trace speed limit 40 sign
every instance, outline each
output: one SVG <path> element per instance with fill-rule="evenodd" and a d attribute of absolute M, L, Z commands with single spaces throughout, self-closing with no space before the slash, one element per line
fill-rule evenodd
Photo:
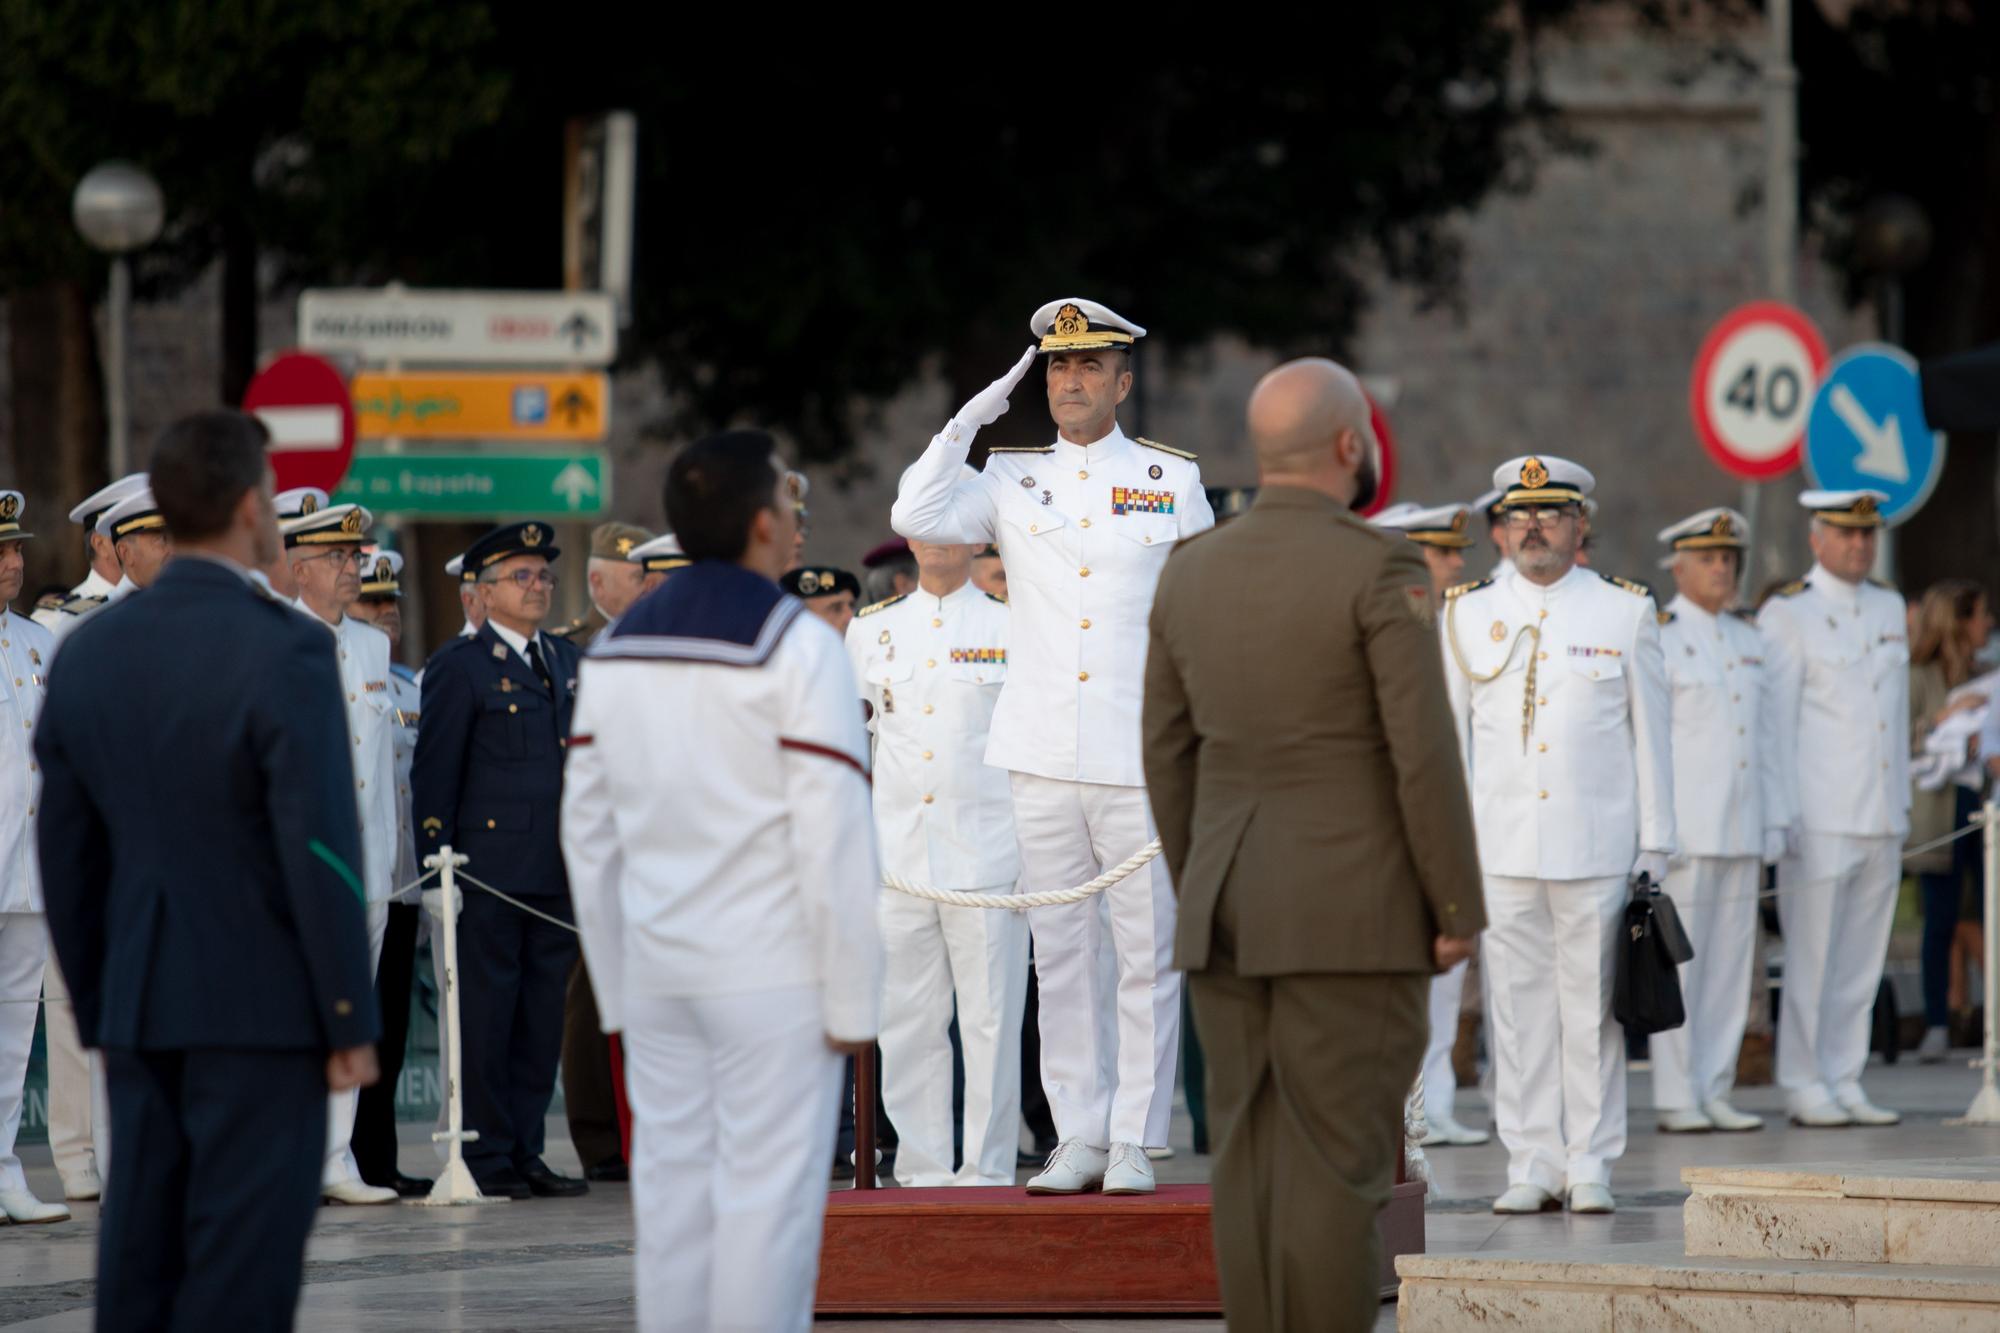
<path fill-rule="evenodd" d="M 1823 340 L 1808 316 L 1784 303 L 1761 301 L 1740 306 L 1722 319 L 1705 338 L 1696 359 L 1690 385 L 1690 404 L 1696 431 L 1705 449 L 1725 471 L 1745 479 L 1762 480 L 1783 475 L 1799 465 L 1808 413 L 1829 357 Z"/>

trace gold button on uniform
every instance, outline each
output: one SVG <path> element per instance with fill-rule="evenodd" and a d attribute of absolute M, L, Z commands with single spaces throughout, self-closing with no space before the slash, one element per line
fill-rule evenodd
<path fill-rule="evenodd" d="M 931 760 L 933 757 L 933 752 L 929 750 L 923 750 L 921 757 L 925 760 Z"/>
<path fill-rule="evenodd" d="M 1086 671 L 1080 671 L 1078 676 L 1079 681 L 1087 681 L 1089 678 L 1089 673 Z"/>
<path fill-rule="evenodd" d="M 1088 577 L 1090 573 L 1089 567 L 1082 567 L 1079 572 L 1081 577 Z"/>
<path fill-rule="evenodd" d="M 937 664 L 935 659 L 927 659 L 926 664 L 926 668 L 935 668 Z"/>
<path fill-rule="evenodd" d="M 1539 799 L 1544 800 L 1548 800 L 1549 794 L 1545 789 L 1539 793 Z"/>
<path fill-rule="evenodd" d="M 509 713 L 512 714 L 518 713 L 518 706 L 516 705 L 510 704 L 508 708 Z"/>
<path fill-rule="evenodd" d="M 1091 527 L 1091 522 L 1087 517 L 1080 520 L 1080 526 L 1086 528 Z"/>
<path fill-rule="evenodd" d="M 486 826 L 489 830 L 497 828 L 496 821 L 490 819 L 486 821 Z"/>
<path fill-rule="evenodd" d="M 350 1016 L 353 1011 L 353 1004 L 344 998 L 336 1001 L 333 1007 L 335 1014 L 342 1017 Z"/>
<path fill-rule="evenodd" d="M 1087 470 L 1080 469 L 1077 474 L 1078 480 L 1087 480 L 1089 475 Z"/>
<path fill-rule="evenodd" d="M 1030 524 L 1030 532 L 1034 533 L 1038 532 L 1038 524 Z"/>
<path fill-rule="evenodd" d="M 1080 621 L 1081 628 L 1086 630 L 1091 627 L 1091 621 L 1087 618 Z"/>
<path fill-rule="evenodd" d="M 934 710 L 933 706 L 929 704 L 925 704 L 922 709 L 922 712 L 926 715 L 932 714 Z"/>
<path fill-rule="evenodd" d="M 1542 742 L 1538 744 L 1538 752 L 1546 753 L 1548 749 L 1548 746 L 1546 742 Z"/>
<path fill-rule="evenodd" d="M 1537 654 L 1538 660 L 1543 661 L 1548 660 L 1548 653 L 1544 651 Z"/>
<path fill-rule="evenodd" d="M 1546 696 L 1537 698 L 1537 706 L 1547 706 L 1548 701 Z"/>
<path fill-rule="evenodd" d="M 941 619 L 935 617 L 930 621 L 933 628 L 941 627 L 942 623 Z"/>
<path fill-rule="evenodd" d="M 934 803 L 934 796 L 931 794 L 926 794 L 923 798 L 923 803 L 928 805 Z"/>

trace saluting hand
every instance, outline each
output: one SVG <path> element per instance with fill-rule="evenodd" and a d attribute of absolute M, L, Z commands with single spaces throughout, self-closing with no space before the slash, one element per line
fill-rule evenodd
<path fill-rule="evenodd" d="M 1011 392 L 1025 376 L 1037 353 L 1036 346 L 1030 346 L 1015 365 L 1005 374 L 975 395 L 960 409 L 955 418 L 962 425 L 978 428 L 990 425 L 1008 410 Z"/>
<path fill-rule="evenodd" d="M 1472 956 L 1475 942 L 1473 938 L 1452 937 L 1440 934 L 1434 938 L 1433 954 L 1437 969 L 1441 972 L 1449 970 Z"/>
<path fill-rule="evenodd" d="M 374 1044 L 365 1045 L 334 1051 L 329 1055 L 327 1065 L 327 1084 L 330 1092 L 339 1092 L 351 1089 L 371 1086 L 377 1082 L 380 1075 Z"/>

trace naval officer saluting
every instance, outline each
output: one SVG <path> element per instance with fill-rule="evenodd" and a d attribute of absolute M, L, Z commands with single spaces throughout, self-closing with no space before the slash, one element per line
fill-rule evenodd
<path fill-rule="evenodd" d="M 1146 330 L 1092 300 L 1072 299 L 1046 304 L 1030 321 L 1039 344 L 949 421 L 903 478 L 891 519 L 905 538 L 940 543 L 995 543 L 1009 574 L 1011 636 L 1008 678 L 994 712 L 986 762 L 1009 771 L 1025 889 L 1058 891 L 1086 882 L 1147 844 L 1155 832 L 1143 784 L 1140 723 L 1148 618 L 1160 572 L 1176 543 L 1211 528 L 1214 520 L 1192 455 L 1123 433 L 1115 413 L 1132 388 L 1131 349 Z M 1156 859 L 1092 899 L 1030 910 L 1040 1000 L 1043 1077 L 1062 1140 L 1030 1191 L 1074 1193 L 1101 1184 L 1107 1193 L 1150 1193 L 1155 1179 L 1144 1148 L 1167 1145 L 1182 981 L 1171 965 L 1175 907 L 1166 867 Z M 1046 392 L 1058 437 L 1044 446 L 991 448 L 984 472 L 964 475 L 974 433 L 998 419 L 1038 351 L 1046 356 Z"/>

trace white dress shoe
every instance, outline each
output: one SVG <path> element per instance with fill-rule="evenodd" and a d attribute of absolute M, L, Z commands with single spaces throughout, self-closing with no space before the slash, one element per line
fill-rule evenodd
<path fill-rule="evenodd" d="M 1581 1183 L 1571 1187 L 1569 1193 L 1569 1208 L 1572 1213 L 1585 1214 L 1608 1214 L 1616 1211 L 1613 1196 L 1607 1185 L 1592 1183 Z"/>
<path fill-rule="evenodd" d="M 5 1220 L 15 1224 L 49 1223 L 70 1220 L 71 1210 L 60 1204 L 44 1203 L 27 1189 L 14 1190 L 0 1190 L 0 1213 L 4 1213 Z"/>
<path fill-rule="evenodd" d="M 1461 1124 L 1451 1117 L 1441 1115 L 1435 1118 L 1427 1117 L 1430 1132 L 1419 1143 L 1419 1147 L 1448 1146 L 1475 1146 L 1487 1143 L 1491 1137 L 1487 1131 L 1473 1129 Z"/>
<path fill-rule="evenodd" d="M 1762 1129 L 1764 1120 L 1756 1115 L 1739 1111 L 1723 1098 L 1716 1098 L 1704 1104 L 1702 1110 L 1718 1132 L 1744 1132 Z"/>
<path fill-rule="evenodd" d="M 1853 1117 L 1837 1103 L 1827 1100 L 1796 1105 L 1790 1110 L 1789 1117 L 1793 1124 L 1801 1127 L 1816 1128 L 1847 1127 L 1854 1123 Z"/>
<path fill-rule="evenodd" d="M 101 1198 L 103 1188 L 100 1176 L 94 1170 L 73 1176 L 63 1177 L 63 1190 L 66 1199 L 73 1201 L 93 1201 Z"/>
<path fill-rule="evenodd" d="M 1108 1195 L 1129 1195 L 1154 1193 L 1156 1186 L 1154 1173 L 1147 1152 L 1136 1144 L 1114 1143 L 1110 1150 L 1108 1162 L 1102 1177 L 1102 1191 Z"/>
<path fill-rule="evenodd" d="M 379 1205 L 397 1203 L 399 1196 L 393 1188 L 369 1185 L 358 1179 L 348 1179 L 330 1184 L 323 1184 L 321 1193 L 324 1201 L 346 1205 Z"/>
<path fill-rule="evenodd" d="M 1934 1064 L 1943 1062 L 1949 1053 L 1949 1034 L 1945 1027 L 1930 1027 L 1926 1031 L 1915 1053 L 1919 1063 Z"/>
<path fill-rule="evenodd" d="M 1663 1110 L 1658 1113 L 1658 1130 L 1664 1133 L 1706 1133 L 1716 1128 L 1714 1121 L 1702 1111 L 1684 1108 Z"/>
<path fill-rule="evenodd" d="M 1562 1206 L 1561 1201 L 1554 1195 L 1538 1186 L 1526 1182 L 1509 1186 L 1493 1203 L 1493 1212 L 1497 1214 L 1534 1214 L 1547 1211 L 1558 1211 Z"/>
<path fill-rule="evenodd" d="M 1032 1194 L 1065 1194 L 1080 1193 L 1100 1186 L 1104 1179 L 1109 1156 L 1107 1150 L 1089 1146 L 1080 1139 L 1066 1139 L 1061 1142 L 1047 1160 L 1043 1170 L 1027 1182 L 1026 1191 Z"/>
<path fill-rule="evenodd" d="M 1901 1113 L 1874 1105 L 1864 1096 L 1858 1096 L 1840 1100 L 1839 1105 L 1855 1124 L 1866 1126 L 1891 1126 L 1900 1123 Z"/>
<path fill-rule="evenodd" d="M 1148 1146 L 1144 1151 L 1147 1158 L 1155 1161 L 1172 1159 L 1175 1155 L 1175 1149 L 1170 1145 L 1155 1147 Z"/>

